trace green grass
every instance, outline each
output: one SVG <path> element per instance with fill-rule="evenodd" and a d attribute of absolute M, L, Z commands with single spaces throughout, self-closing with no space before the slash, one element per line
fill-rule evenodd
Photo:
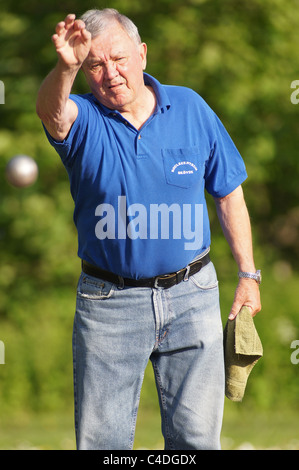
<path fill-rule="evenodd" d="M 277 407 L 261 412 L 250 403 L 245 397 L 243 403 L 233 403 L 226 399 L 221 442 L 223 450 L 254 449 L 260 449 L 299 450 L 299 437 L 298 414 L 294 410 Z M 33 414 L 29 413 L 1 419 L 0 432 L 0 450 L 24 450 L 28 449 L 51 450 L 75 450 L 75 440 L 73 422 L 73 413 L 71 409 L 63 413 Z M 155 389 L 153 375 L 150 367 L 148 367 L 145 376 L 145 386 L 142 392 L 136 430 L 134 449 L 139 450 L 143 449 L 156 450 L 163 449 L 163 439 L 160 428 L 160 416 L 158 402 Z"/>
<path fill-rule="evenodd" d="M 9 419 L 1 420 L 0 435 L 0 450 L 32 450 L 36 449 L 41 450 L 75 450 L 75 443 L 72 412 L 61 414 L 48 414 L 44 415 L 38 414 L 33 414 L 23 415 Z"/>
<path fill-rule="evenodd" d="M 258 410 L 246 409 L 239 409 L 240 404 L 232 403 L 227 404 L 224 419 L 222 433 L 222 443 L 223 449 L 232 450 L 240 449 L 249 450 L 299 450 L 299 437 L 298 414 L 289 409 L 277 409 L 266 412 L 259 412 Z"/>
<path fill-rule="evenodd" d="M 281 450 L 299 450 L 298 416 L 289 410 L 278 410 L 274 412 L 264 413 L 253 413 L 249 410 L 242 412 L 235 410 L 226 410 L 222 434 L 222 446 L 223 450 L 255 449 L 260 450 L 276 449 Z M 0 450 L 75 450 L 75 443 L 72 413 L 61 415 L 32 415 L 13 420 L 2 422 L 0 432 Z M 138 450 L 143 449 L 156 450 L 163 449 L 163 441 L 160 430 L 160 419 L 158 410 L 145 409 L 141 411 L 137 428 L 134 448 Z"/>

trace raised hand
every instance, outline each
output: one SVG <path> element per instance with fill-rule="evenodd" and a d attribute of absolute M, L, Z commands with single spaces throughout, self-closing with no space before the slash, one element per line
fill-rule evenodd
<path fill-rule="evenodd" d="M 84 22 L 81 20 L 76 20 L 76 16 L 73 14 L 69 14 L 65 19 L 65 20 L 58 23 L 55 30 L 57 32 L 52 36 L 52 40 L 56 48 L 57 53 L 61 61 L 65 63 L 65 65 L 72 67 L 73 66 L 78 66 L 80 67 L 86 58 L 89 52 L 91 44 L 91 34 L 86 30 Z"/>

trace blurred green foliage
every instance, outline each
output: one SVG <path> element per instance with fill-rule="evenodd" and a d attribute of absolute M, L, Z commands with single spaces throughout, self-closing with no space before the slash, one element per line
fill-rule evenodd
<path fill-rule="evenodd" d="M 298 125 L 299 107 L 291 103 L 291 82 L 299 78 L 299 67 L 297 59 L 297 35 L 299 20 L 299 0 L 257 0 L 242 3 L 238 0 L 116 0 L 96 3 L 98 7 L 114 7 L 131 17 L 139 27 L 142 38 L 148 45 L 148 72 L 164 83 L 191 87 L 201 94 L 223 121 L 244 158 L 249 176 L 244 188 L 252 220 L 257 265 L 265 271 L 262 289 L 264 311 L 255 320 L 265 348 L 265 356 L 256 367 L 254 380 L 249 381 L 246 399 L 248 404 L 265 410 L 280 404 L 297 406 L 298 389 L 297 368 L 290 361 L 290 342 L 298 337 L 299 330 L 297 293 L 299 244 Z M 51 40 L 56 23 L 72 11 L 78 15 L 95 6 L 94 1 L 80 0 L 25 0 L 0 0 L 0 78 L 5 86 L 5 104 L 0 106 L 0 245 L 1 258 L 0 279 L 0 338 L 5 344 L 5 365 L 0 365 L 0 401 L 2 414 L 23 411 L 54 411 L 73 407 L 71 340 L 76 286 L 80 265 L 76 255 L 77 247 L 76 234 L 72 219 L 73 203 L 69 191 L 67 175 L 57 155 L 47 142 L 35 110 L 36 95 L 42 80 L 55 64 L 56 56 Z M 210 202 L 210 213 L 213 236 L 212 256 L 219 273 L 224 322 L 232 301 L 237 269 L 221 233 L 214 209 Z M 36 158 L 40 171 L 39 179 L 32 187 L 21 190 L 10 187 L 4 176 L 6 164 L 12 156 L 22 153 Z M 73 92 L 88 92 L 83 76 L 79 74 Z M 145 382 L 144 397 L 152 406 L 152 381 Z"/>

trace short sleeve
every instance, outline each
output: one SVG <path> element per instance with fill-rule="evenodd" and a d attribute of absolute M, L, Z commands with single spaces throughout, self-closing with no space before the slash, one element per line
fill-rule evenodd
<path fill-rule="evenodd" d="M 65 166 L 71 167 L 82 143 L 85 135 L 88 124 L 88 107 L 89 101 L 84 99 L 79 95 L 70 95 L 70 99 L 74 101 L 78 108 L 78 115 L 69 132 L 66 138 L 62 141 L 58 141 L 54 139 L 49 133 L 43 124 L 44 129 L 49 142 L 56 150 Z"/>
<path fill-rule="evenodd" d="M 243 160 L 240 154 L 230 136 L 218 117 L 212 111 L 211 122 L 211 136 L 210 136 L 212 147 L 209 159 L 206 163 L 205 178 L 205 186 L 208 193 L 215 197 L 223 197 L 229 194 L 247 179 L 247 175 L 246 168 Z"/>

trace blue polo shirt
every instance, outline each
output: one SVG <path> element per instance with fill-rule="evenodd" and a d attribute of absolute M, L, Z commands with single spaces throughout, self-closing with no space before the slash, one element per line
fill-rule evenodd
<path fill-rule="evenodd" d="M 71 192 L 74 202 L 74 220 L 78 233 L 78 256 L 83 259 L 101 268 L 125 277 L 136 279 L 145 278 L 176 271 L 184 267 L 210 247 L 210 229 L 205 196 L 205 191 L 216 197 L 222 197 L 230 193 L 247 178 L 243 160 L 227 132 L 218 118 L 202 98 L 192 90 L 184 87 L 163 85 L 148 74 L 144 74 L 145 84 L 153 87 L 157 98 L 157 105 L 154 113 L 138 131 L 120 113 L 101 105 L 92 94 L 69 96 L 78 106 L 78 116 L 64 142 L 57 142 L 46 132 L 49 140 L 60 156 L 69 176 Z"/>

